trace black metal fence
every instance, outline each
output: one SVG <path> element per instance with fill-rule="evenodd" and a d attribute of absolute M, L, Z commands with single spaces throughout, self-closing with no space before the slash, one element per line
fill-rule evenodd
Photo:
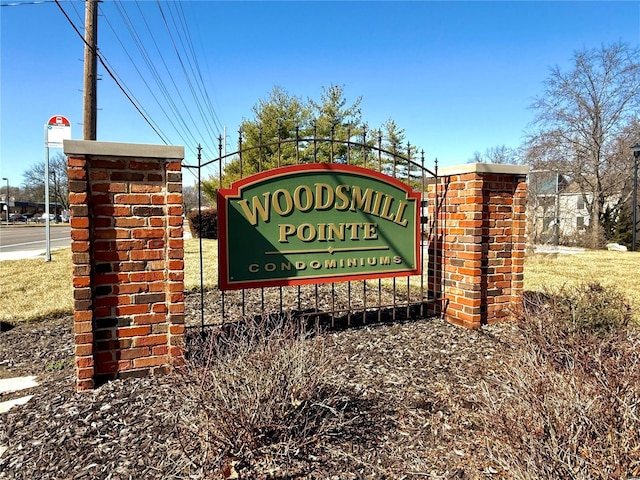
<path fill-rule="evenodd" d="M 287 165 L 323 162 L 359 165 L 388 175 L 410 185 L 414 190 L 422 191 L 422 202 L 420 206 L 421 222 L 422 274 L 388 279 L 363 280 L 305 285 L 221 291 L 217 288 L 207 289 L 204 284 L 205 269 L 212 268 L 203 256 L 202 239 L 200 234 L 200 286 L 199 305 L 194 305 L 195 300 L 192 295 L 187 301 L 193 303 L 188 310 L 200 312 L 199 318 L 187 316 L 188 326 L 202 328 L 240 320 L 248 316 L 287 315 L 310 322 L 331 326 L 356 324 L 423 317 L 435 311 L 434 306 L 441 298 L 439 263 L 441 256 L 437 233 L 438 191 L 437 160 L 432 170 L 425 167 L 424 152 L 419 152 L 408 143 L 405 148 L 397 145 L 383 145 L 382 135 L 367 136 L 366 128 L 361 128 L 355 136 L 348 130 L 343 138 L 337 138 L 333 131 L 328 139 L 316 136 L 301 137 L 297 128 L 293 138 L 278 138 L 264 143 L 261 132 L 249 148 L 241 130 L 239 134 L 238 151 L 224 154 L 221 136 L 219 141 L 217 158 L 203 161 L 199 147 L 198 165 L 182 165 L 197 172 L 198 200 L 202 197 L 202 170 L 218 163 L 218 176 L 209 180 L 221 188 L 228 187 L 231 182 L 261 171 Z M 429 183 L 432 191 L 428 195 Z"/>

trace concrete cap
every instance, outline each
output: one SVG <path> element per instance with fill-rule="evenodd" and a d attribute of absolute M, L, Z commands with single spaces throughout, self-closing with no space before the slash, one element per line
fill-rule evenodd
<path fill-rule="evenodd" d="M 500 174 L 523 175 L 528 175 L 530 168 L 528 165 L 496 164 L 490 163 L 471 163 L 467 164 L 442 168 L 438 170 L 438 176 L 449 176 L 470 173 L 487 173 Z"/>
<path fill-rule="evenodd" d="M 63 150 L 66 155 L 80 155 L 129 157 L 142 158 L 184 159 L 184 146 L 178 146 L 139 144 L 94 141 L 74 140 L 64 140 L 63 145 Z"/>

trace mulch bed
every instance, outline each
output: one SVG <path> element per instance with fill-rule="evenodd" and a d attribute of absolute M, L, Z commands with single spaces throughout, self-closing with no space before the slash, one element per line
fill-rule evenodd
<path fill-rule="evenodd" d="M 455 327 L 435 317 L 421 320 L 388 322 L 325 332 L 329 353 L 336 361 L 330 381 L 349 393 L 352 413 L 348 426 L 338 435 L 327 436 L 311 455 L 299 461 L 296 469 L 280 477 L 319 479 L 410 478 L 454 479 L 509 478 L 492 462 L 485 445 L 478 393 L 484 378 L 503 366 L 512 353 L 516 330 L 508 323 L 487 326 L 475 332 Z M 24 395 L 35 395 L 30 402 L 0 415 L 0 444 L 10 447 L 0 459 L 0 478 L 33 479 L 181 479 L 193 478 L 194 468 L 181 448 L 174 411 L 173 385 L 180 379 L 178 375 L 112 381 L 92 391 L 76 393 L 74 388 L 72 318 L 67 317 L 17 325 L 8 331 L 5 323 L 0 334 L 0 378 L 37 374 L 40 387 L 0 397 L 0 401 Z M 190 317 L 198 319 L 199 296 L 187 300 Z"/>

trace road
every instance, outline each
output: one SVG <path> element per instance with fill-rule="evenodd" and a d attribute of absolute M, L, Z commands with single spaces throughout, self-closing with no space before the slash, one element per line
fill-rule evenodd
<path fill-rule="evenodd" d="M 35 257 L 44 253 L 46 249 L 45 238 L 46 235 L 44 226 L 2 226 L 0 229 L 0 261 L 3 260 Z M 67 225 L 52 225 L 50 229 L 50 244 L 51 250 L 62 248 L 69 247 L 71 243 L 70 236 L 70 227 Z"/>

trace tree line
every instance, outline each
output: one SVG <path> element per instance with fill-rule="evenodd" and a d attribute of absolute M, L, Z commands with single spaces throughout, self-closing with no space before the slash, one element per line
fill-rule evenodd
<path fill-rule="evenodd" d="M 377 128 L 371 128 L 363 119 L 360 96 L 352 102 L 347 100 L 343 86 L 332 85 L 322 88 L 319 100 L 305 99 L 289 94 L 283 87 L 275 86 L 265 99 L 259 100 L 252 110 L 253 118 L 242 121 L 237 150 L 243 150 L 242 158 L 237 157 L 230 160 L 224 167 L 222 178 L 211 178 L 202 182 L 205 194 L 213 202 L 220 183 L 226 187 L 233 181 L 261 171 L 297 163 L 321 162 L 348 163 L 363 165 L 366 161 L 366 147 L 380 147 L 394 155 L 405 158 L 409 155 L 417 155 L 417 150 L 406 143 L 405 132 L 390 118 Z M 383 171 L 394 168 L 407 174 L 408 165 L 383 165 Z M 320 142 L 287 141 L 313 138 L 334 139 L 338 142 Z M 353 142 L 354 147 L 350 148 L 343 142 Z M 357 144 L 365 145 L 357 149 Z"/>
<path fill-rule="evenodd" d="M 633 182 L 633 155 L 630 146 L 640 141 L 640 79 L 639 48 L 622 43 L 615 43 L 597 48 L 574 51 L 568 68 L 551 67 L 540 94 L 534 98 L 530 106 L 535 115 L 522 144 L 517 146 L 500 145 L 474 152 L 469 161 L 476 162 L 527 164 L 533 169 L 561 172 L 580 187 L 589 216 L 589 246 L 599 247 L 607 240 L 629 233 Z M 242 160 L 234 158 L 225 164 L 221 179 L 216 175 L 202 181 L 203 193 L 213 200 L 218 187 L 253 173 L 302 160 L 346 162 L 347 146 L 309 145 L 301 150 L 295 143 L 277 145 L 277 140 L 318 137 L 358 141 L 406 156 L 417 156 L 417 149 L 407 143 L 404 130 L 390 117 L 382 126 L 370 127 L 363 119 L 360 97 L 348 102 L 343 86 L 322 87 L 319 99 L 302 99 L 277 86 L 263 99 L 258 100 L 252 110 L 252 117 L 242 122 L 238 150 L 244 150 Z M 63 155 L 57 155 L 50 162 L 50 176 L 52 199 L 66 208 L 68 204 L 66 162 Z M 20 194 L 22 200 L 41 201 L 44 197 L 44 162 L 40 162 L 26 172 Z M 190 209 L 195 198 L 192 189 L 187 188 L 189 203 L 185 208 Z M 357 164 L 364 160 L 356 149 L 350 161 Z"/>

